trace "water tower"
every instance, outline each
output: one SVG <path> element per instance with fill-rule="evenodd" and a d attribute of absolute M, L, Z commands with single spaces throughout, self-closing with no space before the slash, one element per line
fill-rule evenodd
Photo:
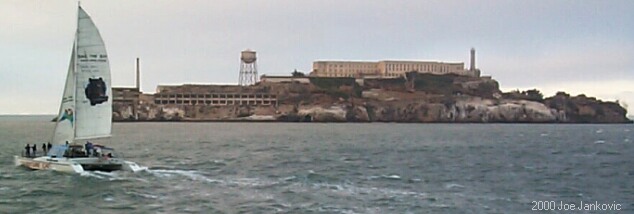
<path fill-rule="evenodd" d="M 255 51 L 248 49 L 241 52 L 240 74 L 239 75 L 239 85 L 244 86 L 251 85 L 255 84 L 258 80 L 258 76 L 256 60 L 257 60 Z"/>

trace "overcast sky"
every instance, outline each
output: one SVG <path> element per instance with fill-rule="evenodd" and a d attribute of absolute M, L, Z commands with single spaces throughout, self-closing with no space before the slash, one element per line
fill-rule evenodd
<path fill-rule="evenodd" d="M 134 86 L 134 57 L 141 57 L 142 91 L 154 92 L 158 84 L 207 83 L 237 83 L 240 51 L 249 48 L 258 51 L 258 69 L 261 74 L 288 74 L 295 69 L 310 72 L 313 61 L 321 59 L 356 60 L 406 59 L 414 60 L 461 61 L 468 67 L 469 49 L 474 46 L 477 51 L 477 67 L 500 82 L 502 90 L 539 88 L 548 97 L 561 89 L 574 95 L 582 93 L 606 100 L 619 99 L 629 104 L 630 115 L 634 112 L 634 1 L 594 0 L 474 1 L 325 0 L 199 1 L 116 0 L 104 1 L 85 0 L 80 3 L 97 25 L 106 44 L 115 86 Z M 0 114 L 32 113 L 40 114 L 57 112 L 70 57 L 76 24 L 77 1 L 13 0 L 0 0 Z"/>

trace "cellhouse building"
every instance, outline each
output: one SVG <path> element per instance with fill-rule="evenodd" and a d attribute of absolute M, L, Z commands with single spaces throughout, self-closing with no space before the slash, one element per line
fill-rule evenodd
<path fill-rule="evenodd" d="M 394 78 L 403 76 L 406 72 L 416 71 L 420 73 L 425 73 L 441 75 L 451 74 L 476 77 L 480 77 L 480 70 L 475 68 L 475 49 L 471 48 L 471 65 L 469 69 L 465 69 L 464 62 L 448 62 L 426 61 L 412 61 L 392 60 L 370 61 L 317 61 L 313 62 L 313 69 L 309 76 L 324 77 L 335 77 L 376 78 Z"/>

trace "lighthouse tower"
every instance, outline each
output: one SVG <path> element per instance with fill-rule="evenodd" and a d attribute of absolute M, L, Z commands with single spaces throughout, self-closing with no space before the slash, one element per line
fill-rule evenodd
<path fill-rule="evenodd" d="M 475 60 L 475 49 L 473 48 L 471 48 L 470 53 L 470 69 L 468 70 L 473 71 L 477 70 L 476 69 Z"/>

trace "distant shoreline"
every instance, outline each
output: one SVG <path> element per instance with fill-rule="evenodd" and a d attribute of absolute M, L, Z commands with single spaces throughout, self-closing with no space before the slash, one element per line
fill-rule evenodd
<path fill-rule="evenodd" d="M 161 123 L 309 123 L 307 124 L 314 123 L 322 124 L 327 123 L 345 123 L 364 124 L 377 123 L 382 124 L 386 123 L 405 124 L 633 124 L 633 122 L 611 123 L 602 123 L 598 122 L 594 123 L 568 122 L 445 122 L 441 121 L 435 122 L 414 122 L 392 121 L 374 121 L 370 122 L 356 121 L 352 122 L 346 121 L 291 121 L 269 120 L 133 120 L 127 120 L 125 121 L 113 121 L 113 123 L 150 123 L 154 122 Z"/>
<path fill-rule="evenodd" d="M 370 122 L 356 121 L 294 121 L 272 120 L 255 120 L 227 119 L 225 120 L 113 120 L 113 123 L 151 123 L 155 122 L 160 123 L 242 123 L 313 123 L 317 123 L 321 124 L 326 123 L 384 123 L 411 124 L 633 124 L 633 122 L 611 123 L 602 123 L 598 122 L 594 123 L 556 122 L 444 122 L 440 121 L 436 122 L 415 122 L 393 121 L 374 121 Z M 43 114 L 0 114 L 0 117 L 31 118 L 43 119 L 42 121 L 54 122 L 55 115 Z M 634 117 L 628 117 L 629 119 L 634 120 Z"/>

